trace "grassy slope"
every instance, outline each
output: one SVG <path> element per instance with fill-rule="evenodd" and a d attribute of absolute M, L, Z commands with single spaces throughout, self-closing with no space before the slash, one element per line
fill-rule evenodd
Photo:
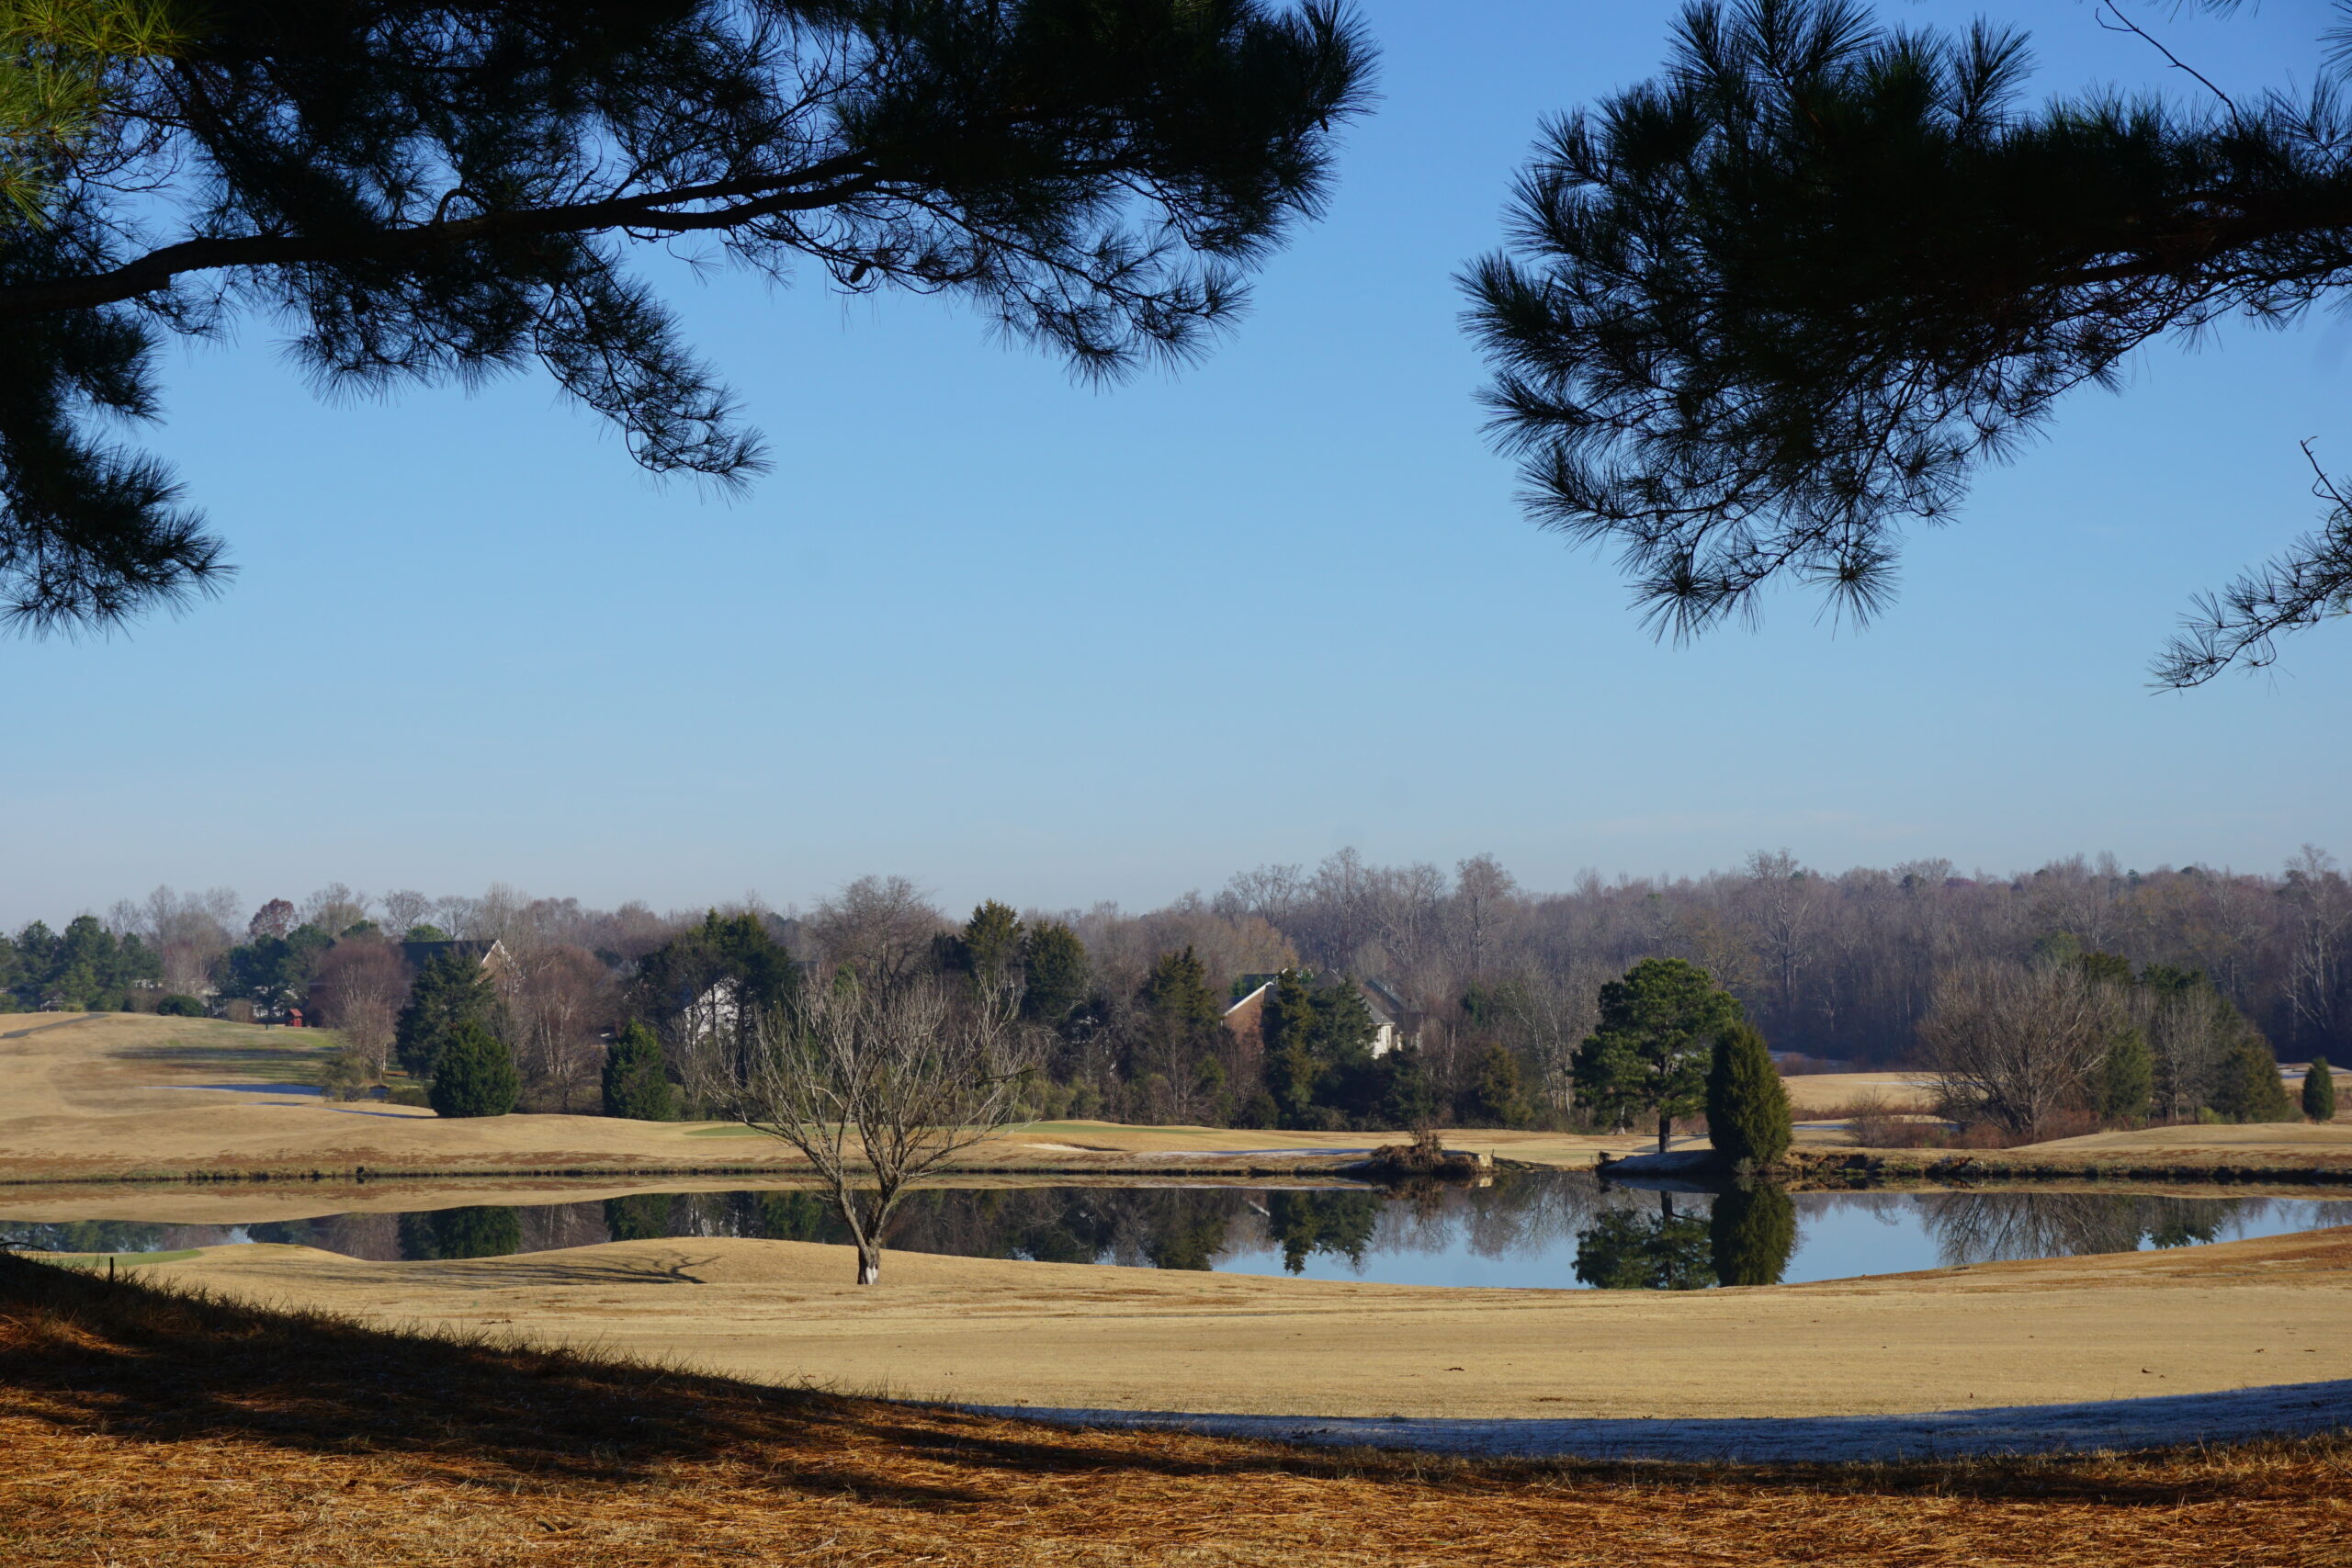
<path fill-rule="evenodd" d="M 2352 1550 L 2352 1506 L 2342 1495 L 2352 1444 L 2324 1439 L 2222 1451 L 1841 1470 L 1496 1464 L 1329 1454 L 1176 1436 L 1061 1431 L 915 1407 L 770 1389 L 529 1348 L 402 1337 L 103 1280 L 0 1256 L 0 1559 L 12 1563 L 509 1564 L 648 1568 L 718 1562 L 1321 1565 L 1419 1562 L 1660 1565 L 1721 1561 L 1755 1564 L 2339 1564 Z"/>
<path fill-rule="evenodd" d="M 2208 1392 L 2335 1377 L 2337 1325 L 2352 1305 L 2352 1228 L 2189 1248 L 2015 1263 L 1791 1286 L 1666 1293 L 1429 1287 L 889 1253 L 880 1288 L 855 1287 L 846 1247 L 743 1238 L 667 1238 L 462 1261 L 376 1263 L 280 1245 L 216 1247 L 179 1262 L 136 1263 L 138 1274 L 253 1303 L 330 1311 L 379 1326 L 511 1332 L 785 1386 L 807 1381 L 960 1402 L 1317 1416 L 1719 1417 L 1902 1413 Z"/>

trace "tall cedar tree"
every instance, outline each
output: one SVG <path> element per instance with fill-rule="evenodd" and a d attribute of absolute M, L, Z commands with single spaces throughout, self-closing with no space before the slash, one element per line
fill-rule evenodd
<path fill-rule="evenodd" d="M 977 907 L 962 929 L 936 939 L 935 951 L 943 969 L 971 976 L 978 984 L 1000 987 L 1023 980 L 1022 956 L 1025 930 L 1015 910 L 998 901 L 989 900 Z"/>
<path fill-rule="evenodd" d="M 2127 1027 L 2116 1032 L 2100 1069 L 2095 1093 L 2099 1114 L 2111 1121 L 2138 1122 L 2148 1117 L 2154 1091 L 2154 1062 L 2143 1032 L 2135 1027 Z"/>
<path fill-rule="evenodd" d="M 673 1122 L 678 1116 L 678 1093 L 668 1077 L 664 1055 L 656 1032 L 642 1021 L 632 1021 L 619 1032 L 607 1052 L 602 1080 L 604 1111 L 606 1116 L 650 1122 Z"/>
<path fill-rule="evenodd" d="M 1792 1116 L 1785 1086 L 1760 1032 L 1744 1021 L 1724 1031 L 1714 1042 L 1705 1089 L 1705 1108 L 1713 1149 L 1727 1164 L 1769 1167 L 1783 1159 L 1793 1141 Z"/>
<path fill-rule="evenodd" d="M 1223 1010 L 1214 991 L 1208 985 L 1205 966 L 1190 945 L 1179 952 L 1164 953 L 1156 960 L 1137 993 L 1137 1004 L 1152 1017 L 1195 1027 L 1219 1022 Z"/>
<path fill-rule="evenodd" d="M 1370 1047 L 1377 1029 L 1359 990 L 1342 976 L 1321 981 L 1298 969 L 1281 971 L 1261 1014 L 1265 1053 L 1262 1072 L 1281 1127 L 1305 1129 L 1347 1126 L 1351 1115 L 1363 1117 L 1376 1109 L 1377 1086 Z"/>
<path fill-rule="evenodd" d="M 2151 339 L 2190 338 L 2229 315 L 2284 324 L 2344 297 L 2352 271 L 2352 104 L 2324 69 L 2308 94 L 2177 103 L 2105 91 L 2020 107 L 2030 64 L 2024 36 L 1977 22 L 1965 36 L 1880 28 L 1854 0 L 1708 0 L 1681 13 L 1665 73 L 1556 122 L 1519 185 L 1508 252 L 1482 260 L 1465 279 L 1475 332 L 1496 375 L 1487 396 L 1499 446 L 1521 458 L 1536 522 L 1618 554 L 1654 626 L 1680 637 L 1748 611 L 1769 581 L 1794 579 L 1859 620 L 1879 612 L 1892 594 L 1901 531 L 1951 515 L 1978 468 L 2022 447 L 2072 388 L 2121 385 L 2124 355 Z M 2322 473 L 2323 530 L 2197 606 L 2154 668 L 2174 687 L 2273 658 L 2273 635 L 2352 610 L 2352 502 Z"/>
<path fill-rule="evenodd" d="M 1646 959 L 1600 990 L 1600 1027 L 1578 1046 L 1571 1066 L 1578 1098 L 1604 1119 L 1623 1127 L 1643 1114 L 1657 1117 L 1658 1152 L 1667 1150 L 1674 1117 L 1694 1115 L 1704 1108 L 1707 1073 L 1715 1040 L 1743 1020 L 1740 1006 L 1729 994 L 1715 987 L 1706 971 L 1680 959 Z"/>
<path fill-rule="evenodd" d="M 2335 1114 L 2335 1092 L 2332 1069 L 2324 1057 L 2314 1057 L 2308 1066 L 2301 1086 L 2300 1102 L 2302 1112 L 2309 1121 L 2324 1123 L 2332 1122 Z"/>
<path fill-rule="evenodd" d="M 1228 1079 L 1223 1059 L 1229 1038 L 1223 1025 L 1223 1007 L 1207 982 L 1206 968 L 1190 945 L 1180 951 L 1160 953 L 1136 995 L 1142 1021 L 1135 1043 L 1132 1077 L 1138 1080 L 1156 1073 L 1182 1087 L 1182 1109 L 1222 1122 L 1228 1109 L 1222 1101 Z"/>
<path fill-rule="evenodd" d="M 1030 930 L 1023 943 L 1023 987 L 1022 1008 L 1023 1019 L 1051 1026 L 1060 1026 L 1088 996 L 1091 962 L 1083 942 L 1068 924 L 1046 919 Z"/>
<path fill-rule="evenodd" d="M 478 958 L 453 948 L 430 956 L 418 975 L 397 1021 L 394 1046 L 401 1066 L 414 1077 L 431 1078 L 437 1073 L 439 1054 L 446 1041 L 459 1028 L 472 1026 L 492 1031 L 500 1005 L 488 972 Z"/>
<path fill-rule="evenodd" d="M 153 418 L 166 334 L 227 334 L 245 309 L 290 324 L 295 361 L 321 389 L 348 394 L 544 368 L 565 393 L 614 422 L 636 462 L 739 486 L 764 467 L 761 443 L 626 256 L 636 246 L 686 247 L 773 278 L 807 267 L 851 296 L 892 289 L 964 297 L 996 331 L 1044 345 L 1091 378 L 1194 356 L 1243 304 L 1245 275 L 1325 203 L 1335 130 L 1367 104 L 1371 52 L 1353 19 L 1326 0 L 1290 8 L 1252 0 L 617 0 L 597 5 L 288 5 L 274 0 L 55 0 L 0 47 L 0 611 L 34 628 L 109 624 L 222 582 L 223 549 L 159 462 L 105 440 L 109 417 Z M 81 25 L 108 12 L 155 25 L 96 29 Z"/>
<path fill-rule="evenodd" d="M 2227 1051 L 2211 1100 L 2211 1108 L 2222 1116 L 2240 1123 L 2273 1123 L 2292 1120 L 2296 1111 L 2287 1094 L 2273 1049 L 2249 1028 Z"/>
<path fill-rule="evenodd" d="M 2155 1091 L 2154 1059 L 2143 1032 L 2138 1027 L 2123 1026 L 2111 1032 L 2104 1057 L 2088 1086 L 2093 1108 L 2101 1118 L 2113 1122 L 2138 1122 L 2147 1118 Z M 2140 984 L 2126 956 L 2098 951 L 2081 952 L 2074 961 L 2082 975 L 2095 985 L 2109 987 L 2117 998 Z M 2056 933 L 2072 941 L 2071 933 Z"/>
<path fill-rule="evenodd" d="M 1317 1126 L 1314 1109 L 1320 1067 L 1315 1046 L 1317 1015 L 1307 976 L 1287 968 L 1278 975 L 1261 1013 L 1264 1051 L 1262 1069 L 1266 1090 L 1275 1105 L 1277 1125 L 1295 1128 Z"/>
<path fill-rule="evenodd" d="M 481 1118 L 505 1115 L 513 1110 L 520 1089 L 519 1078 L 509 1047 L 481 1024 L 461 1021 L 447 1032 L 435 1055 L 435 1066 L 427 1101 L 444 1118 Z"/>
<path fill-rule="evenodd" d="M 1501 1042 L 1489 1042 L 1474 1059 L 1468 1083 L 1458 1102 L 1458 1111 L 1466 1126 L 1505 1128 L 1521 1126 L 1530 1119 L 1522 1071 L 1517 1055 Z"/>
<path fill-rule="evenodd" d="M 1391 1053 L 1387 1059 L 1390 1068 L 1381 1104 L 1381 1117 L 1388 1125 L 1419 1134 L 1434 1125 L 1439 1108 L 1438 1088 L 1418 1049 L 1408 1046 Z"/>

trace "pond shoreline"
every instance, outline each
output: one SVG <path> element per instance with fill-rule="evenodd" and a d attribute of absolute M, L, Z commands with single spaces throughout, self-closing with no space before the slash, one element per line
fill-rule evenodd
<path fill-rule="evenodd" d="M 57 1171 L 40 1174 L 0 1173 L 0 1190 L 82 1185 L 220 1185 L 242 1183 L 366 1183 L 398 1180 L 555 1179 L 580 1180 L 742 1178 L 807 1178 L 815 1174 L 805 1162 L 741 1165 L 575 1165 L 277 1167 L 266 1166 L 155 1171 Z M 1359 1156 L 1332 1156 L 1274 1163 L 1261 1159 L 1237 1163 L 1150 1155 L 1087 1164 L 999 1162 L 953 1165 L 938 1173 L 941 1177 L 1223 1179 L 1336 1178 L 1363 1163 Z M 1515 1169 L 1551 1170 L 1576 1168 L 1512 1161 Z"/>
<path fill-rule="evenodd" d="M 2352 1185 L 2352 1161 L 2199 1156 L 2188 1151 L 2170 1156 L 2014 1157 L 2008 1150 L 1982 1152 L 1799 1149 L 1766 1174 L 1791 1190 L 1900 1190 L 1922 1187 L 1966 1190 L 2059 1181 L 2240 1187 L 2255 1184 L 2333 1188 Z M 403 1163 L 346 1166 L 254 1164 L 172 1169 L 77 1168 L 59 1160 L 33 1171 L 0 1169 L 0 1190 L 84 1185 L 198 1185 L 501 1179 L 609 1180 L 793 1178 L 812 1174 L 803 1161 L 748 1163 Z M 1085 1162 L 1000 1160 L 952 1166 L 941 1176 L 1084 1179 L 1359 1179 L 1364 1164 L 1360 1154 L 1301 1151 L 1296 1157 L 1231 1159 L 1172 1153 L 1109 1154 Z M 1493 1172 L 1581 1170 L 1609 1176 L 1609 1162 L 1582 1166 L 1520 1159 L 1498 1153 L 1490 1168 Z M 1611 1179 L 1640 1186 L 1641 1172 Z"/>
<path fill-rule="evenodd" d="M 1949 1151 L 1799 1151 L 1793 1153 L 1774 1173 L 1790 1191 L 1899 1190 L 1924 1188 L 1966 1190 L 2010 1185 L 2044 1185 L 2052 1182 L 2133 1183 L 2148 1185 L 2201 1184 L 2236 1187 L 2254 1183 L 2332 1188 L 2352 1185 L 2352 1162 L 2311 1162 L 2282 1159 L 2102 1158 L 2098 1156 L 2009 1158 L 2001 1151 L 1956 1155 Z"/>

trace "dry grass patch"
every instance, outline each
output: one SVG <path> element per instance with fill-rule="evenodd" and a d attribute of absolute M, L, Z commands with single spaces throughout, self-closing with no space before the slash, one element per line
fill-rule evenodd
<path fill-rule="evenodd" d="M 1860 1469 L 1494 1463 L 1314 1451 L 1167 1434 L 1080 1432 L 804 1391 L 782 1391 L 520 1346 L 384 1334 L 323 1316 L 281 1314 L 0 1256 L 0 1559 L 11 1563 L 556 1564 L 591 1568 L 716 1562 L 1057 1564 L 1686 1563 L 1810 1564 L 2324 1564 L 2352 1555 L 2352 1443 L 2317 1439 L 2219 1451 Z"/>

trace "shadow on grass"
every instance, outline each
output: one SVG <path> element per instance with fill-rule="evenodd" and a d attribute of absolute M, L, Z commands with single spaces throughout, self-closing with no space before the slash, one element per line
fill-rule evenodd
<path fill-rule="evenodd" d="M 2173 1509 L 2191 1501 L 2302 1497 L 2317 1475 L 2342 1475 L 2352 1442 L 2324 1439 L 2166 1455 L 2008 1458 L 1879 1466 L 1780 1466 L 1464 1460 L 1390 1452 L 1343 1452 L 1178 1435 L 1074 1430 L 809 1390 L 778 1389 L 478 1336 L 391 1334 L 325 1314 L 266 1311 L 175 1288 L 86 1273 L 0 1253 L 0 1413 L 29 1415 L 54 1426 L 135 1442 L 241 1441 L 317 1454 L 400 1455 L 475 1479 L 676 1483 L 682 1465 L 757 1476 L 762 1486 L 926 1512 L 961 1513 L 1050 1483 L 1067 1504 L 1141 1475 L 1221 1483 L 1185 1492 L 1188 1510 L 1225 1507 L 1229 1487 L 1347 1482 L 1357 1507 L 1362 1485 L 1444 1489 L 1467 1506 L 1676 1491 L 1702 1508 L 1728 1493 L 1960 1497 Z M 684 1255 L 663 1276 L 692 1283 Z"/>
<path fill-rule="evenodd" d="M 66 1422 L 133 1441 L 238 1440 L 322 1453 L 399 1453 L 538 1477 L 613 1483 L 646 1479 L 674 1465 L 759 1451 L 775 1483 L 838 1493 L 849 1480 L 833 1462 L 795 1472 L 793 1454 L 829 1455 L 877 1407 L 809 1392 L 764 1390 L 720 1380 L 474 1337 L 387 1334 L 325 1314 L 265 1312 L 194 1292 L 0 1256 L 0 1409 L 38 1393 L 43 1418 L 58 1422 L 63 1394 Z M 853 1488 L 867 1499 L 916 1507 L 960 1507 L 983 1500 L 967 1489 L 872 1479 Z"/>
<path fill-rule="evenodd" d="M 113 1053 L 119 1059 L 189 1066 L 256 1066 L 282 1071 L 291 1061 L 322 1060 L 333 1052 L 333 1043 L 305 1040 L 279 1045 L 251 1043 L 218 1045 L 184 1042 L 119 1047 Z"/>

